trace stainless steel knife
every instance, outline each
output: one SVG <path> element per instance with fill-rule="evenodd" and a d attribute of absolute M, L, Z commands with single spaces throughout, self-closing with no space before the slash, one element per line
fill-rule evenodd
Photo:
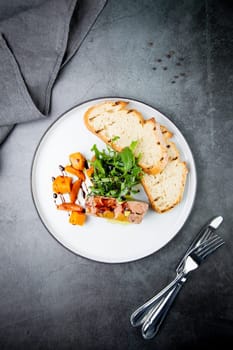
<path fill-rule="evenodd" d="M 160 307 L 163 302 L 163 299 L 167 297 L 168 294 L 171 295 L 173 290 L 176 288 L 176 279 L 175 279 L 159 293 L 145 303 L 133 312 L 130 318 L 131 326 L 136 327 L 142 325 L 145 320 L 148 316 L 151 311 L 152 313 L 154 308 Z M 182 269 L 186 258 L 189 254 L 190 251 L 197 247 L 210 237 L 221 224 L 223 220 L 223 216 L 216 216 L 210 220 L 204 225 L 196 236 L 191 243 L 179 263 L 176 269 L 177 275 L 178 276 Z"/>
<path fill-rule="evenodd" d="M 173 303 L 183 284 L 185 283 L 190 272 L 197 269 L 205 260 L 209 256 L 225 243 L 223 239 L 215 233 L 196 247 L 191 250 L 185 259 L 184 263 L 182 264 L 182 268 L 176 279 L 177 281 L 175 285 L 171 291 L 163 298 L 161 303 L 155 305 L 148 314 L 142 327 L 142 335 L 144 339 L 150 339 L 155 336 L 158 332 L 162 323 L 165 319 Z"/>

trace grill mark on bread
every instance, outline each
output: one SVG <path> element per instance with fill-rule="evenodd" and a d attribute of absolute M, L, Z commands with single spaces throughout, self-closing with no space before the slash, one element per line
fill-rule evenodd
<path fill-rule="evenodd" d="M 97 114 L 93 116 L 88 118 L 90 120 L 88 121 L 92 121 L 96 118 L 100 116 L 100 114 Z"/>
<path fill-rule="evenodd" d="M 96 116 L 98 115 L 91 117 L 89 117 L 89 121 L 92 121 L 99 116 Z"/>
<path fill-rule="evenodd" d="M 161 209 L 161 213 L 164 213 L 171 209 L 172 209 L 176 206 L 174 205 L 173 205 L 169 207 L 168 206 L 162 210 Z"/>

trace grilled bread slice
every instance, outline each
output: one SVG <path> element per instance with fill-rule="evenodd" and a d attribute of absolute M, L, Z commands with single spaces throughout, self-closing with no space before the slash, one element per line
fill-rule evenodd
<path fill-rule="evenodd" d="M 186 163 L 181 161 L 179 152 L 174 142 L 170 140 L 173 135 L 166 127 L 157 123 L 153 118 L 146 121 L 138 111 L 127 109 L 127 102 L 123 101 L 108 101 L 91 107 L 85 114 L 84 120 L 87 127 L 90 131 L 98 136 L 117 151 L 121 151 L 124 147 L 129 146 L 132 141 L 139 141 L 134 155 L 142 154 L 140 164 L 145 173 L 142 179 L 142 184 L 150 202 L 152 209 L 159 213 L 163 213 L 175 207 L 182 199 L 188 171 Z M 113 142 L 115 136 L 120 138 Z"/>
<path fill-rule="evenodd" d="M 168 152 L 166 146 L 166 142 L 160 129 L 160 125 L 152 118 L 148 120 L 144 120 L 143 116 L 137 110 L 131 109 L 127 109 L 128 102 L 122 101 L 106 101 L 93 106 L 87 110 L 84 116 L 84 121 L 87 128 L 93 133 L 103 140 L 107 144 L 117 151 L 120 151 L 124 148 L 130 145 L 132 141 L 137 141 L 137 145 L 134 151 L 135 156 L 140 155 L 140 159 L 139 164 L 146 173 L 153 174 L 158 174 L 164 169 L 168 161 Z"/>
<path fill-rule="evenodd" d="M 155 211 L 159 213 L 163 213 L 175 207 L 182 199 L 186 181 L 188 170 L 185 162 L 180 161 L 179 151 L 178 150 L 173 142 L 169 141 L 167 144 L 168 154 L 169 159 L 167 164 L 164 170 L 160 174 L 154 175 L 144 174 L 142 180 L 142 184 L 150 202 L 152 207 Z"/>

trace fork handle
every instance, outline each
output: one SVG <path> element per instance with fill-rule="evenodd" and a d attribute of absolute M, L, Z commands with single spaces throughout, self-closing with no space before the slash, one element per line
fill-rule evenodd
<path fill-rule="evenodd" d="M 158 308 L 158 304 L 161 300 L 163 298 L 168 294 L 179 281 L 183 277 L 183 273 L 177 275 L 173 281 L 164 288 L 157 294 L 133 312 L 130 318 L 131 325 L 134 327 L 140 326 L 145 320 L 145 319 L 149 314 L 152 308 L 154 307 Z"/>
<path fill-rule="evenodd" d="M 179 280 L 173 288 L 168 293 L 159 304 L 156 304 L 153 308 L 148 314 L 146 318 L 142 327 L 142 335 L 144 339 L 150 339 L 154 337 L 158 332 L 160 327 L 167 315 L 176 297 L 180 291 L 186 279 L 184 276 L 183 278 Z"/>

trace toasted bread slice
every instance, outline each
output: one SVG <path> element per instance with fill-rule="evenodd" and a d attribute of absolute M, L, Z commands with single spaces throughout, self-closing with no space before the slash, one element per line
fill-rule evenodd
<path fill-rule="evenodd" d="M 188 171 L 187 167 L 185 162 L 182 162 L 178 159 L 171 159 L 171 157 L 166 167 L 161 173 L 157 175 L 153 175 L 145 174 L 142 179 L 142 183 L 146 193 L 150 201 L 152 207 L 155 211 L 159 213 L 163 213 L 175 207 L 182 199 L 185 186 L 186 178 Z"/>
<path fill-rule="evenodd" d="M 84 116 L 84 121 L 87 128 L 93 133 L 103 140 L 107 144 L 117 151 L 120 151 L 124 148 L 130 145 L 132 141 L 137 141 L 137 145 L 134 151 L 135 155 L 136 156 L 140 155 L 140 159 L 139 164 L 147 174 L 158 174 L 164 169 L 168 161 L 168 154 L 164 137 L 160 129 L 160 125 L 152 118 L 148 120 L 144 120 L 143 116 L 136 110 L 126 108 L 128 103 L 124 101 L 107 101 L 98 104 L 88 109 Z"/>
<path fill-rule="evenodd" d="M 175 207 L 182 199 L 186 181 L 188 170 L 185 162 L 180 161 L 180 155 L 178 150 L 174 142 L 170 141 L 170 136 L 167 142 L 168 158 L 168 162 L 164 170 L 160 174 L 154 175 L 145 174 L 142 179 L 142 184 L 146 193 L 151 204 L 152 209 L 159 213 L 163 213 Z"/>

